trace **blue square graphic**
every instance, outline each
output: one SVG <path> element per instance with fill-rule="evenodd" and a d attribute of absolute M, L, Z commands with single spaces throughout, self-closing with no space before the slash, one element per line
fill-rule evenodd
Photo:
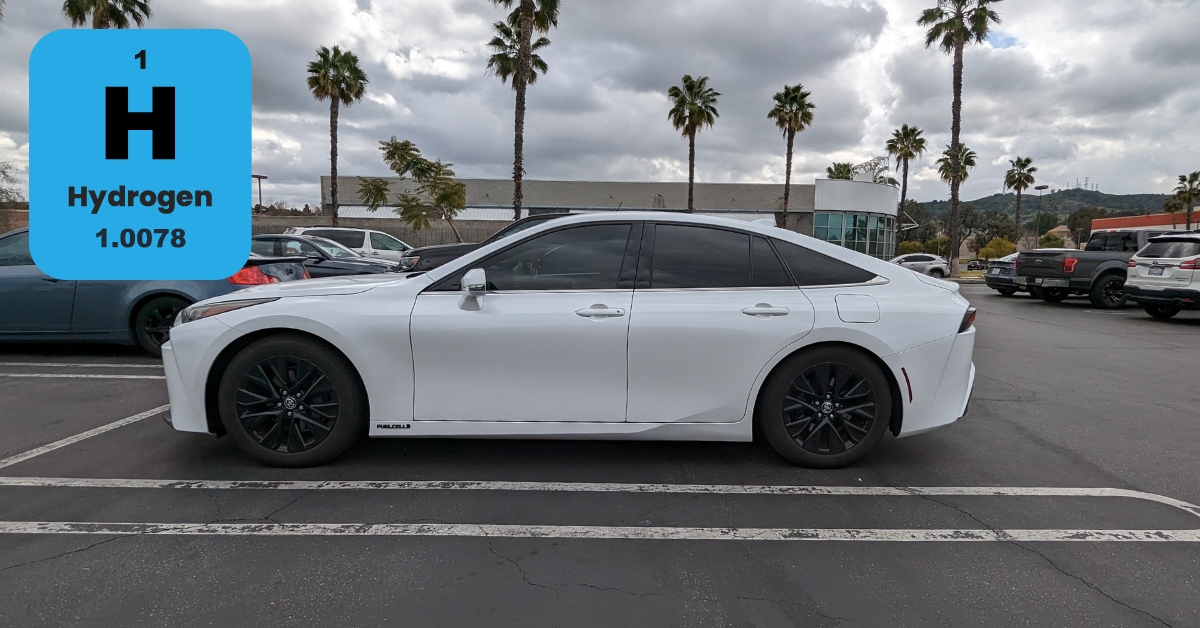
<path fill-rule="evenodd" d="M 218 30 L 150 30 L 82 29 L 53 31 L 38 42 L 30 56 L 30 244 L 35 263 L 46 274 L 61 279 L 221 279 L 236 273 L 245 263 L 250 250 L 251 214 L 247 194 L 251 171 L 251 62 L 247 48 L 234 34 Z"/>

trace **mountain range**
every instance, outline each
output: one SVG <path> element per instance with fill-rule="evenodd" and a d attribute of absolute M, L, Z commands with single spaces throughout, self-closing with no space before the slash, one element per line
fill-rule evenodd
<path fill-rule="evenodd" d="M 1052 213 L 1063 219 L 1077 209 L 1088 206 L 1095 206 L 1109 210 L 1114 215 L 1138 215 L 1162 212 L 1162 206 L 1168 196 L 1164 194 L 1139 194 L 1117 195 L 1082 189 L 1067 189 L 1048 194 L 1043 194 L 1041 200 L 1041 212 Z M 978 211 L 995 210 L 1011 215 L 1015 212 L 1016 194 L 1011 192 L 996 194 L 967 202 L 973 204 Z M 1039 201 L 1036 193 L 1025 193 L 1022 198 L 1022 217 L 1030 216 L 1038 210 Z M 949 210 L 949 200 L 922 203 L 926 209 L 934 213 L 943 213 Z"/>

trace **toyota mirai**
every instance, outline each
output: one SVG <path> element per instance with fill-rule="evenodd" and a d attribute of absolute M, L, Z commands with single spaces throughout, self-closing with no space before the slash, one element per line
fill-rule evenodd
<path fill-rule="evenodd" d="M 751 441 L 757 432 L 792 463 L 817 467 L 845 466 L 867 453 L 888 432 L 903 438 L 951 424 L 965 413 L 974 380 L 974 310 L 953 285 L 844 248 L 775 227 L 734 220 L 653 212 L 614 212 L 561 218 L 496 241 L 427 273 L 369 275 L 257 287 L 197 303 L 180 313 L 163 355 L 171 406 L 170 422 L 176 430 L 230 436 L 248 455 L 278 467 L 315 465 L 340 455 L 362 436 Z"/>

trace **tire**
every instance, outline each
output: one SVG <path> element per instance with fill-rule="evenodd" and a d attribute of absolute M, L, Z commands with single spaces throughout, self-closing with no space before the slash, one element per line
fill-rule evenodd
<path fill-rule="evenodd" d="M 1089 299 L 1094 307 L 1106 309 L 1119 309 L 1127 303 L 1127 296 L 1122 288 L 1126 280 L 1118 275 L 1106 275 L 1097 280 L 1089 294 Z"/>
<path fill-rule="evenodd" d="M 777 367 L 764 384 L 756 412 L 756 420 L 771 446 L 784 458 L 797 465 L 819 468 L 835 468 L 849 465 L 866 455 L 881 439 L 890 422 L 892 398 L 888 381 L 874 361 L 860 351 L 847 348 L 823 347 L 804 351 L 788 358 Z M 848 415 L 837 409 L 841 403 L 869 404 L 870 409 L 862 408 Z M 845 378 L 830 389 L 823 381 Z"/>
<path fill-rule="evenodd" d="M 1066 299 L 1070 293 L 1068 288 L 1042 288 L 1037 291 L 1037 296 L 1047 303 L 1059 303 Z"/>
<path fill-rule="evenodd" d="M 941 279 L 945 277 L 945 273 L 940 269 L 936 268 L 929 271 L 929 275 L 935 278 Z"/>
<path fill-rule="evenodd" d="M 1144 310 L 1152 317 L 1159 320 L 1166 320 L 1170 319 L 1176 315 L 1181 311 L 1181 307 L 1177 305 L 1145 305 Z"/>
<path fill-rule="evenodd" d="M 997 290 L 1000 295 L 1004 297 L 1010 297 L 1016 294 L 1017 290 L 1013 288 L 1002 288 Z"/>
<path fill-rule="evenodd" d="M 272 466 L 299 467 L 318 465 L 330 461 L 346 451 L 364 435 L 368 416 L 366 391 L 353 365 L 337 351 L 304 337 L 295 335 L 280 335 L 262 339 L 246 347 L 233 358 L 219 382 L 218 405 L 221 423 L 239 448 L 254 459 Z M 309 399 L 316 401 L 306 408 Z"/>
<path fill-rule="evenodd" d="M 164 296 L 151 299 L 139 308 L 134 317 L 133 330 L 137 344 L 141 349 L 155 357 L 162 357 L 162 346 L 169 338 L 170 329 L 178 313 L 189 305 L 188 301 L 177 297 Z"/>

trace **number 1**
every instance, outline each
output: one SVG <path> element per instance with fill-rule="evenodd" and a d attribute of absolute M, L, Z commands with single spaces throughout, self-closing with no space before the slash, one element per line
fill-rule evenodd
<path fill-rule="evenodd" d="M 146 69 L 146 50 L 143 49 L 138 53 L 134 55 L 134 58 L 140 60 L 140 69 Z"/>

